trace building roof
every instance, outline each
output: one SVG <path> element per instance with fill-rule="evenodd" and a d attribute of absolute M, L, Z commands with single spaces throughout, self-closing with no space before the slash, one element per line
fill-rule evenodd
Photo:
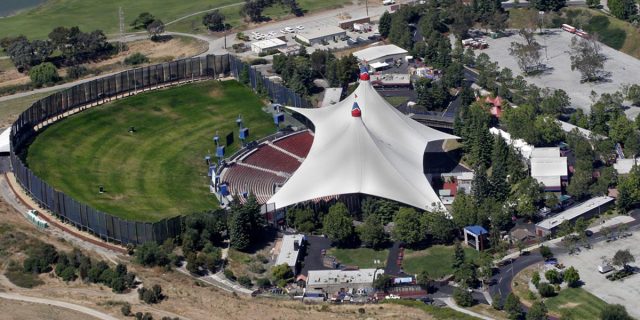
<path fill-rule="evenodd" d="M 11 127 L 10 127 L 6 129 L 0 134 L 0 152 L 3 153 L 9 153 L 10 151 L 10 135 Z"/>
<path fill-rule="evenodd" d="M 531 158 L 556 158 L 560 157 L 560 148 L 558 147 L 537 147 L 532 150 L 531 154 Z"/>
<path fill-rule="evenodd" d="M 593 209 L 600 207 L 613 201 L 614 198 L 606 196 L 601 196 L 592 198 L 580 204 L 570 208 L 554 216 L 540 222 L 535 226 L 547 230 L 551 230 L 556 227 L 560 225 L 563 221 L 571 221 L 588 212 Z"/>
<path fill-rule="evenodd" d="M 630 172 L 634 165 L 636 165 L 640 159 L 640 158 L 636 158 L 638 159 L 617 159 L 616 163 L 612 164 L 614 168 L 618 174 L 627 174 Z M 0 138 L 2 137 L 0 134 Z"/>
<path fill-rule="evenodd" d="M 370 61 L 382 58 L 387 56 L 394 55 L 407 54 L 408 51 L 399 47 L 395 45 L 382 45 L 380 46 L 375 46 L 371 47 L 358 51 L 354 52 L 353 55 L 360 61 Z"/>
<path fill-rule="evenodd" d="M 305 237 L 303 234 L 297 234 L 293 235 L 284 235 L 283 238 L 281 247 L 275 265 L 286 264 L 291 267 L 295 267 L 299 257 L 300 251 L 300 247 L 302 244 Z M 298 245 L 297 247 L 293 244 L 297 241 Z"/>
<path fill-rule="evenodd" d="M 342 94 L 342 88 L 340 87 L 338 88 L 325 88 L 324 92 L 324 96 L 320 107 L 324 107 L 338 103 Z"/>
<path fill-rule="evenodd" d="M 543 185 L 548 188 L 553 187 L 561 187 L 561 181 L 562 181 L 560 176 L 531 176 Z"/>
<path fill-rule="evenodd" d="M 374 279 L 374 275 L 380 275 L 384 273 L 384 269 L 372 269 L 346 270 L 339 270 L 335 269 L 331 270 L 312 270 L 308 271 L 307 286 L 339 284 L 347 283 L 352 284 L 365 284 L 369 285 L 373 283 Z"/>
<path fill-rule="evenodd" d="M 472 226 L 468 226 L 464 228 L 467 231 L 477 236 L 485 234 L 488 234 L 488 231 L 483 227 L 478 225 L 474 225 Z"/>
<path fill-rule="evenodd" d="M 493 127 L 488 130 L 494 135 L 500 135 L 505 141 L 509 145 L 513 147 L 518 150 L 525 159 L 529 159 L 534 148 L 534 147 L 525 142 L 523 139 L 517 139 L 513 140 L 508 132 L 494 127 Z"/>
<path fill-rule="evenodd" d="M 386 73 L 388 74 L 372 74 L 370 82 L 377 84 L 385 84 L 392 85 L 390 84 L 403 85 L 409 85 L 411 81 L 410 77 L 408 74 Z"/>
<path fill-rule="evenodd" d="M 250 44 L 253 46 L 255 46 L 261 49 L 265 49 L 277 47 L 286 45 L 286 42 L 280 39 L 276 38 L 271 38 L 273 39 L 268 39 L 257 41 Z"/>
<path fill-rule="evenodd" d="M 568 175 L 567 157 L 558 157 L 556 158 L 531 158 L 531 176 L 534 177 L 554 177 L 552 176 L 563 177 Z"/>
<path fill-rule="evenodd" d="M 448 139 L 458 139 L 458 137 L 433 129 L 415 121 L 393 107 L 376 91 L 368 80 L 361 80 L 359 85 L 353 93 L 337 104 L 321 108 L 290 108 L 312 121 L 316 129 L 313 144 L 305 160 L 298 169 L 284 185 L 267 203 L 273 203 L 276 208 L 283 208 L 293 204 L 327 196 L 358 193 L 382 197 L 423 209 L 428 209 L 442 204 L 424 173 L 424 164 L 429 165 L 429 159 L 425 159 L 425 148 L 430 141 L 440 141 Z M 362 77 L 367 79 L 369 74 L 363 73 Z"/>
<path fill-rule="evenodd" d="M 585 129 L 564 121 L 556 120 L 560 125 L 561 129 L 566 132 L 569 133 L 575 130 L 582 136 L 589 139 L 594 137 L 598 139 L 600 139 L 607 138 L 601 135 L 595 135 L 589 130 Z"/>
<path fill-rule="evenodd" d="M 375 69 L 383 68 L 384 67 L 388 67 L 389 65 L 388 63 L 384 62 L 373 62 L 375 63 L 371 63 L 370 66 Z"/>
<path fill-rule="evenodd" d="M 301 37 L 310 41 L 316 39 L 341 34 L 346 34 L 345 30 L 336 26 L 326 26 L 322 27 L 316 28 L 311 28 L 298 32 L 297 36 Z"/>

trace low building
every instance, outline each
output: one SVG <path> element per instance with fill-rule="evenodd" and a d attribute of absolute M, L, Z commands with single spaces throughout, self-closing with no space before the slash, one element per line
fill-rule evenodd
<path fill-rule="evenodd" d="M 568 175 L 568 171 L 567 158 L 560 155 L 560 147 L 551 147 L 549 148 L 533 148 L 530 158 L 530 162 L 531 176 L 539 182 L 544 185 L 545 191 L 556 192 L 561 191 L 562 185 L 566 182 Z"/>
<path fill-rule="evenodd" d="M 346 37 L 346 31 L 341 28 L 334 26 L 328 26 L 324 27 L 318 28 L 313 28 L 302 31 L 295 36 L 297 40 L 301 41 L 301 42 L 311 46 L 316 44 L 320 44 L 324 42 L 336 41 L 343 37 Z"/>
<path fill-rule="evenodd" d="M 472 226 L 468 226 L 464 228 L 464 235 L 465 243 L 470 246 L 476 249 L 477 251 L 481 251 L 485 249 L 486 239 L 487 241 L 488 231 L 484 227 L 477 225 Z"/>
<path fill-rule="evenodd" d="M 339 22 L 338 26 L 343 29 L 348 30 L 353 29 L 354 24 L 358 24 L 371 23 L 371 21 L 370 17 L 359 17 L 361 18 L 356 18 L 343 21 Z"/>
<path fill-rule="evenodd" d="M 572 207 L 556 215 L 546 219 L 536 224 L 536 235 L 541 237 L 549 235 L 555 232 L 560 225 L 564 222 L 567 221 L 571 223 L 581 217 L 584 219 L 589 219 L 604 212 L 614 204 L 614 198 L 607 196 L 602 196 L 598 197 L 595 197 L 580 204 Z"/>
<path fill-rule="evenodd" d="M 308 273 L 306 290 L 321 290 L 326 293 L 331 294 L 342 291 L 356 290 L 360 290 L 365 292 L 369 292 L 373 290 L 373 283 L 376 277 L 384 273 L 384 269 L 370 269 L 348 270 L 310 270 Z"/>
<path fill-rule="evenodd" d="M 493 127 L 488 130 L 494 135 L 499 136 L 503 138 L 507 144 L 513 147 L 520 152 L 521 156 L 525 159 L 529 159 L 534 148 L 533 146 L 528 144 L 527 142 L 522 139 L 512 139 L 509 133 L 503 130 Z"/>
<path fill-rule="evenodd" d="M 599 140 L 606 139 L 606 137 L 601 135 L 595 134 L 594 134 L 589 130 L 585 129 L 564 121 L 556 120 L 556 121 L 560 126 L 562 130 L 568 133 L 575 132 L 576 132 L 580 135 L 585 138 L 590 139 L 594 138 Z"/>
<path fill-rule="evenodd" d="M 375 46 L 371 47 L 358 51 L 354 52 L 353 55 L 357 58 L 359 62 L 368 64 L 372 64 L 377 62 L 392 63 L 397 60 L 404 60 L 408 53 L 408 51 L 399 47 L 395 45 L 383 45 L 379 46 Z"/>
<path fill-rule="evenodd" d="M 252 52 L 257 53 L 255 54 L 267 53 L 271 51 L 275 51 L 279 49 L 284 48 L 288 45 L 286 42 L 282 40 L 277 38 L 267 39 L 258 41 L 251 43 L 251 48 Z"/>
<path fill-rule="evenodd" d="M 370 81 L 374 87 L 411 87 L 411 80 L 409 74 L 372 74 L 370 77 Z"/>
<path fill-rule="evenodd" d="M 299 261 L 301 257 L 301 251 L 303 251 L 304 245 L 306 238 L 303 234 L 296 234 L 294 235 L 284 235 L 282 241 L 279 254 L 278 254 L 275 265 L 287 264 L 292 270 L 295 274 L 299 274 Z"/>
<path fill-rule="evenodd" d="M 616 171 L 618 175 L 624 175 L 629 174 L 634 165 L 637 165 L 639 159 L 635 158 L 637 159 L 617 159 L 613 166 Z"/>
<path fill-rule="evenodd" d="M 288 56 L 293 55 L 298 55 L 300 51 L 301 47 L 299 44 L 295 44 L 295 45 L 288 46 L 283 48 L 279 48 L 278 51 L 283 54 Z"/>

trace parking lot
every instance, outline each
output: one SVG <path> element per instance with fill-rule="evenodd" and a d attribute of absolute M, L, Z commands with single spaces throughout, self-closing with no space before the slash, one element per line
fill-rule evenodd
<path fill-rule="evenodd" d="M 525 77 L 527 81 L 541 87 L 559 88 L 565 90 L 570 97 L 573 107 L 589 111 L 591 103 L 590 96 L 592 90 L 599 94 L 616 92 L 624 84 L 640 83 L 640 60 L 603 45 L 602 51 L 608 59 L 605 63 L 605 70 L 611 72 L 611 78 L 606 82 L 580 84 L 581 74 L 577 71 L 571 71 L 571 63 L 569 53 L 571 39 L 574 35 L 557 29 L 546 35 L 536 37 L 537 41 L 544 47 L 542 54 L 543 62 L 550 70 L 541 75 Z M 510 43 L 515 41 L 522 42 L 522 37 L 515 35 L 494 39 L 485 37 L 489 47 L 483 50 L 476 50 L 476 56 L 483 52 L 489 55 L 492 61 L 497 61 L 501 67 L 508 67 L 517 75 L 522 73 L 517 64 L 516 59 L 509 54 Z"/>
<path fill-rule="evenodd" d="M 640 262 L 640 248 L 637 244 L 640 240 L 640 231 L 635 231 L 628 237 L 609 242 L 602 241 L 592 245 L 591 249 L 583 249 L 580 253 L 572 255 L 566 254 L 556 254 L 558 261 L 567 267 L 572 266 L 577 269 L 584 284 L 583 288 L 598 297 L 611 304 L 622 304 L 633 317 L 640 318 L 640 308 L 637 307 L 637 302 L 640 298 L 640 274 L 635 274 L 621 281 L 611 281 L 606 279 L 605 275 L 598 272 L 597 268 L 602 262 L 603 256 L 610 260 L 617 250 L 629 249 L 633 256 Z M 637 267 L 639 263 L 632 263 L 631 266 Z"/>

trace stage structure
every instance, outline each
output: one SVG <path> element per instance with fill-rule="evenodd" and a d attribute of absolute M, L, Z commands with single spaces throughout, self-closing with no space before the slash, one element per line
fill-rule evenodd
<path fill-rule="evenodd" d="M 352 194 L 366 194 L 389 199 L 426 210 L 436 207 L 444 207 L 425 175 L 423 166 L 425 150 L 428 143 L 459 138 L 423 125 L 410 118 L 390 105 L 371 85 L 368 72 L 363 69 L 360 76 L 360 84 L 352 94 L 337 104 L 315 109 L 289 108 L 309 119 L 315 127 L 315 138 L 308 155 L 299 168 L 285 184 L 267 203 L 273 205 L 278 209 L 309 200 L 335 195 Z"/>

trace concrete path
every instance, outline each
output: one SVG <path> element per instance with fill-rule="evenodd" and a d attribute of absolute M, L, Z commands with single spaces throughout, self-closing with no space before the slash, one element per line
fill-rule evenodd
<path fill-rule="evenodd" d="M 458 306 L 454 301 L 453 298 L 447 298 L 439 299 L 442 301 L 450 308 L 460 312 L 480 319 L 489 320 L 494 320 L 493 318 L 489 317 L 483 315 L 463 308 Z"/>
<path fill-rule="evenodd" d="M 66 302 L 48 299 L 25 296 L 18 294 L 4 292 L 0 292 L 0 298 L 11 300 L 23 301 L 25 302 L 42 304 L 54 306 L 72 310 L 91 316 L 98 319 L 109 320 L 117 320 L 119 319 L 110 315 L 87 307 Z"/>

